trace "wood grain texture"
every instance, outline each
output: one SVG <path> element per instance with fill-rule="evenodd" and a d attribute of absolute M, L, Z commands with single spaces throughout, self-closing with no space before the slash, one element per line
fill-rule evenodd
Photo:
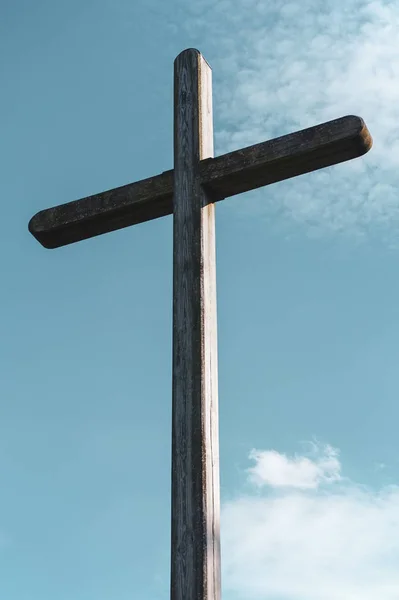
<path fill-rule="evenodd" d="M 212 101 L 211 69 L 197 50 L 186 50 L 175 60 L 174 157 L 174 185 L 173 208 L 174 215 L 173 306 L 173 361 L 172 460 L 172 528 L 171 551 L 171 600 L 220 600 L 220 560 L 218 414 L 215 239 L 214 205 L 210 203 L 201 184 L 199 162 L 213 154 Z"/>
<path fill-rule="evenodd" d="M 223 155 L 205 160 L 201 163 L 198 175 L 213 202 L 244 192 L 358 157 L 366 153 L 372 147 L 372 138 L 363 120 L 355 116 L 347 116 L 342 118 Z M 29 230 L 45 248 L 55 248 L 146 221 L 171 214 L 173 210 L 173 170 L 156 176 L 39 212 L 30 221 Z"/>
<path fill-rule="evenodd" d="M 201 167 L 201 180 L 215 201 L 280 181 L 340 163 L 363 155 L 371 148 L 372 138 L 363 120 L 355 116 L 347 116 L 342 118 L 229 153 L 203 163 Z"/>

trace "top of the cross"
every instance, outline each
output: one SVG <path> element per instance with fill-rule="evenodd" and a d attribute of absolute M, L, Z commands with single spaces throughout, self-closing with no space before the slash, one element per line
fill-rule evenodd
<path fill-rule="evenodd" d="M 201 57 L 205 62 L 208 66 L 210 68 L 211 68 L 208 62 L 197 48 L 188 48 L 184 50 L 177 56 L 175 60 L 175 64 L 182 59 L 186 59 L 190 57 L 194 58 L 195 57 L 199 58 Z"/>

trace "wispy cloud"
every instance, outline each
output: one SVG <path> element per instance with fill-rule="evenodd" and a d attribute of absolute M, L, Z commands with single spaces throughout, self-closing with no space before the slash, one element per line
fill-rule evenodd
<path fill-rule="evenodd" d="M 313 457 L 306 455 L 289 456 L 270 450 L 252 452 L 250 458 L 256 464 L 249 469 L 249 481 L 253 483 L 252 491 L 234 498 L 223 505 L 222 518 L 222 542 L 225 591 L 238 600 L 278 599 L 291 600 L 335 600 L 340 597 L 349 600 L 398 600 L 399 593 L 399 487 L 389 487 L 373 490 L 341 477 L 341 465 L 338 452 L 329 446 L 324 447 L 315 445 L 313 449 Z"/>
<path fill-rule="evenodd" d="M 206 38 L 213 52 L 218 151 L 226 151 L 347 114 L 358 114 L 365 119 L 374 138 L 374 147 L 369 155 L 356 161 L 272 187 L 257 194 L 259 210 L 305 225 L 312 230 L 357 233 L 382 233 L 391 237 L 399 222 L 399 49 L 397 41 L 399 33 L 399 4 L 390 0 L 304 0 L 300 2 L 249 0 L 222 0 L 216 3 L 206 0 L 190 4 L 191 17 L 188 22 L 195 39 Z"/>

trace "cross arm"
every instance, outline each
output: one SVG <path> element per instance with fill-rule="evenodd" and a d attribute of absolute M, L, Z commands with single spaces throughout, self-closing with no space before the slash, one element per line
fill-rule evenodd
<path fill-rule="evenodd" d="M 104 192 L 43 210 L 34 215 L 29 223 L 29 230 L 36 239 L 46 248 L 52 249 L 93 237 L 156 218 L 172 214 L 173 174 L 173 170 L 169 170 L 156 176 L 142 180 Z"/>
<path fill-rule="evenodd" d="M 201 181 L 213 203 L 231 196 L 355 158 L 364 154 L 371 148 L 372 138 L 363 120 L 355 116 L 347 116 L 342 118 L 229 153 L 202 161 L 200 168 Z M 173 169 L 159 175 L 101 193 L 41 211 L 30 220 L 29 229 L 33 236 L 46 248 L 55 248 L 122 228 L 171 214 L 173 210 Z"/>
<path fill-rule="evenodd" d="M 349 160 L 360 156 L 368 152 L 372 145 L 372 138 L 363 120 L 355 116 L 348 116 L 286 135 L 205 161 L 202 166 L 202 184 L 209 189 L 214 201 L 248 191 Z"/>

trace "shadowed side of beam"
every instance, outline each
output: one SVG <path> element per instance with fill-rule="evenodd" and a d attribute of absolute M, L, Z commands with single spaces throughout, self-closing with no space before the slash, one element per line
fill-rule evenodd
<path fill-rule="evenodd" d="M 372 138 L 363 120 L 356 116 L 347 116 L 329 122 L 229 153 L 202 163 L 201 174 L 203 184 L 212 197 L 216 201 L 287 179 L 359 157 L 368 152 L 372 145 Z"/>
<path fill-rule="evenodd" d="M 32 217 L 29 223 L 29 230 L 32 234 L 45 248 L 52 249 L 150 220 L 171 214 L 172 210 L 173 180 L 173 169 L 159 175 L 130 184 L 41 211 Z"/>
<path fill-rule="evenodd" d="M 372 138 L 363 120 L 356 116 L 347 116 L 339 119 L 293 133 L 201 162 L 200 173 L 201 181 L 207 191 L 211 201 L 215 202 L 234 195 L 359 157 L 369 151 L 372 145 Z M 169 170 L 154 177 L 39 212 L 30 220 L 29 229 L 33 236 L 46 248 L 54 248 L 167 215 L 172 214 L 173 171 Z"/>

